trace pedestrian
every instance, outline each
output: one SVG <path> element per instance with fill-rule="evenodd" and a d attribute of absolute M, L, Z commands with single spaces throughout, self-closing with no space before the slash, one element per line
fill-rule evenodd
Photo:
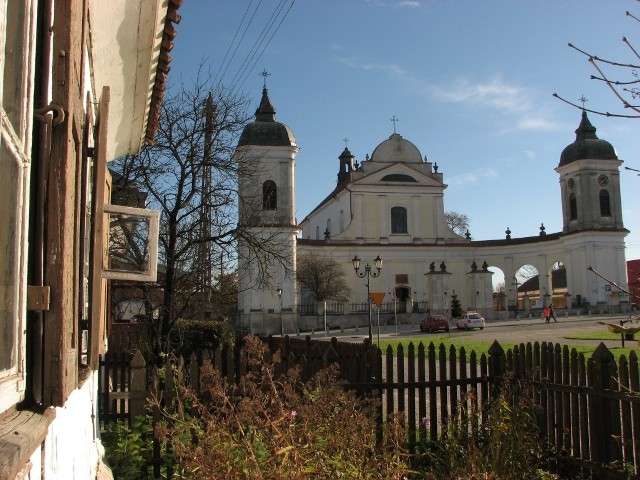
<path fill-rule="evenodd" d="M 550 310 L 549 306 L 545 306 L 543 310 L 544 317 L 545 319 L 545 323 L 549 323 L 550 317 Z"/>
<path fill-rule="evenodd" d="M 551 305 L 549 305 L 549 312 L 550 318 L 553 318 L 554 322 L 558 323 L 557 322 L 557 320 L 554 314 L 553 306 Z"/>

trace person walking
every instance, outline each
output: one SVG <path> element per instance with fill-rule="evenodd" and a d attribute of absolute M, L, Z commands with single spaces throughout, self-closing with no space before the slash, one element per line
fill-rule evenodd
<path fill-rule="evenodd" d="M 543 310 L 544 317 L 545 319 L 545 323 L 549 323 L 550 317 L 550 310 L 549 306 L 545 306 Z"/>
<path fill-rule="evenodd" d="M 554 313 L 553 306 L 551 305 L 549 305 L 549 317 L 552 318 L 553 318 L 554 322 L 558 323 Z"/>

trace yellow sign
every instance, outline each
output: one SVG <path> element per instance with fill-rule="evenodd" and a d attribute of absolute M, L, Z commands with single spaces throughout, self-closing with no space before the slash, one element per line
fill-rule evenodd
<path fill-rule="evenodd" d="M 385 293 L 383 292 L 371 292 L 370 295 L 371 299 L 373 300 L 377 307 L 380 307 L 383 299 L 384 299 Z"/>

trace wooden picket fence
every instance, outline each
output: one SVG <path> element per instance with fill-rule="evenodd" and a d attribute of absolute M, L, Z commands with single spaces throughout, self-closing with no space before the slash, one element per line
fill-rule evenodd
<path fill-rule="evenodd" d="M 271 352 L 281 351 L 280 374 L 299 364 L 304 379 L 332 363 L 337 363 L 350 388 L 380 398 L 379 422 L 389 414 L 402 413 L 407 427 L 409 447 L 413 450 L 418 441 L 438 437 L 448 418 L 461 407 L 480 412 L 505 382 L 525 381 L 535 389 L 534 401 L 540 407 L 537 421 L 546 440 L 558 450 L 566 453 L 602 478 L 617 478 L 621 468 L 632 470 L 640 479 L 640 399 L 638 359 L 635 352 L 616 363 L 612 354 L 602 343 L 589 359 L 567 347 L 549 343 L 520 344 L 505 351 L 496 341 L 485 356 L 452 347 L 409 343 L 406 353 L 401 346 L 395 354 L 390 348 L 384 352 L 368 342 L 358 343 L 292 338 L 269 337 L 264 339 Z M 147 366 L 139 351 L 132 356 L 107 354 L 100 362 L 100 422 L 128 420 L 143 413 L 151 390 L 159 385 L 157 369 Z M 210 361 L 229 382 L 238 382 L 247 371 L 246 356 L 243 348 L 221 348 L 209 355 L 178 360 L 177 368 L 164 370 L 162 398 L 170 399 L 179 380 L 198 390 L 199 370 L 203 361 Z M 159 478 L 159 459 L 153 464 Z"/>

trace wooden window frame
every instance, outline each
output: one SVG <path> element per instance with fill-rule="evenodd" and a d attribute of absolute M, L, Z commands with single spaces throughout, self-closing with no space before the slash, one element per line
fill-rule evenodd
<path fill-rule="evenodd" d="M 14 257 L 7 275 L 7 285 L 0 285 L 0 309 L 8 309 L 7 319 L 12 322 L 10 327 L 12 334 L 6 339 L 9 345 L 0 345 L 3 350 L 2 355 L 12 355 L 10 365 L 0 372 L 0 414 L 24 399 L 26 390 L 26 318 L 28 230 L 31 133 L 33 121 L 33 83 L 34 63 L 31 55 L 35 46 L 36 10 L 32 0 L 23 0 L 19 2 L 0 1 L 0 72 L 6 73 L 5 65 L 8 61 L 12 66 L 12 77 L 8 79 L 3 76 L 0 82 L 0 162 L 7 162 L 15 172 L 15 176 L 0 179 L 9 183 L 15 190 L 14 202 L 7 208 L 14 208 L 14 226 L 12 251 Z M 12 101 L 8 106 L 5 102 L 5 92 Z M 14 56 L 7 58 L 7 47 Z"/>
<path fill-rule="evenodd" d="M 156 210 L 125 206 L 121 205 L 106 204 L 102 207 L 106 222 L 109 214 L 119 214 L 144 218 L 148 220 L 148 239 L 147 250 L 149 259 L 146 269 L 140 272 L 134 272 L 127 270 L 110 269 L 103 263 L 102 273 L 102 277 L 107 279 L 118 280 L 153 282 L 157 280 L 158 249 L 159 227 L 160 212 Z"/>

